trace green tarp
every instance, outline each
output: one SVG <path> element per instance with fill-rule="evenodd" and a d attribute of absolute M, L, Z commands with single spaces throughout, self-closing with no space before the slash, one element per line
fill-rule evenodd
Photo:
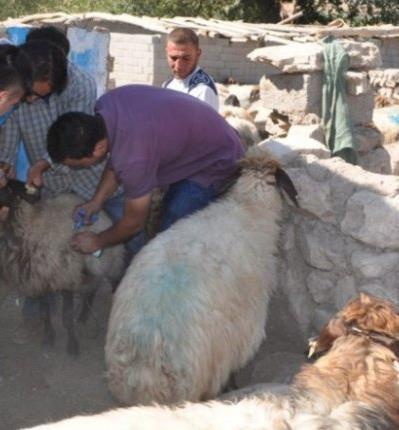
<path fill-rule="evenodd" d="M 324 73 L 322 97 L 322 118 L 325 134 L 326 142 L 333 156 L 338 156 L 353 164 L 357 164 L 357 152 L 354 143 L 351 120 L 350 119 L 347 101 L 345 76 L 349 63 L 349 57 L 342 45 L 332 36 L 329 36 L 323 39 L 324 53 Z"/>

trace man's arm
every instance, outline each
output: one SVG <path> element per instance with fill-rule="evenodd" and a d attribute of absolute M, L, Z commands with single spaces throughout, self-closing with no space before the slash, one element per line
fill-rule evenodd
<path fill-rule="evenodd" d="M 70 82 L 66 89 L 64 94 L 61 95 L 63 104 L 65 108 L 65 112 L 70 111 L 83 112 L 89 114 L 93 114 L 97 95 L 97 90 L 94 78 L 87 73 L 81 70 L 75 65 L 69 64 L 68 70 Z"/>
<path fill-rule="evenodd" d="M 91 200 L 84 204 L 78 206 L 75 210 L 84 209 L 85 215 L 85 222 L 90 224 L 90 219 L 93 214 L 99 211 L 102 207 L 104 203 L 114 192 L 118 187 L 119 183 L 115 174 L 112 168 L 107 164 L 102 174 L 102 176 L 97 188 L 96 192 Z"/>
<path fill-rule="evenodd" d="M 213 89 L 208 86 L 204 84 L 199 84 L 189 92 L 189 94 L 203 101 L 211 106 L 217 111 L 218 111 L 219 107 L 219 100 L 217 95 L 213 90 Z"/>
<path fill-rule="evenodd" d="M 118 222 L 108 229 L 98 234 L 91 232 L 84 232 L 76 234 L 71 241 L 71 245 L 74 250 L 84 253 L 92 253 L 99 249 L 122 243 L 128 240 L 135 234 L 143 229 L 149 212 L 151 200 L 151 194 L 146 195 L 135 199 L 126 199 L 124 207 L 124 215 Z"/>
<path fill-rule="evenodd" d="M 148 216 L 151 200 L 151 194 L 146 195 L 135 199 L 125 199 L 124 210 L 123 217 L 115 224 L 110 228 L 98 234 L 101 246 L 99 248 L 110 246 L 127 241 L 135 234 L 142 230 L 144 227 Z"/>

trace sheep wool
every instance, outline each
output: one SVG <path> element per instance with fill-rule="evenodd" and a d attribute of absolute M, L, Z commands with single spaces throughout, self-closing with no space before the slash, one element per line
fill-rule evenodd
<path fill-rule="evenodd" d="M 156 237 L 135 257 L 116 291 L 110 315 L 105 348 L 109 388 L 119 401 L 125 404 L 169 403 L 205 400 L 214 397 L 226 383 L 230 374 L 245 365 L 257 350 L 264 337 L 268 302 L 277 282 L 277 248 L 282 201 L 275 184 L 275 174 L 279 165 L 254 146 L 241 162 L 242 174 L 229 191 L 207 207 L 180 221 Z"/>
<path fill-rule="evenodd" d="M 84 202 L 73 194 L 64 194 L 50 199 L 43 199 L 33 205 L 15 196 L 9 216 L 2 225 L 3 234 L 1 238 L 0 257 L 0 270 L 2 278 L 9 287 L 18 289 L 21 295 L 40 298 L 41 315 L 44 325 L 44 343 L 51 345 L 55 340 L 55 332 L 52 326 L 46 293 L 60 291 L 63 297 L 63 311 L 62 316 L 63 324 L 68 333 L 67 352 L 76 356 L 79 352 L 79 344 L 74 329 L 73 306 L 73 292 L 83 293 L 84 300 L 79 322 L 85 322 L 96 290 L 101 283 L 116 284 L 122 276 L 125 266 L 123 244 L 105 249 L 100 258 L 76 252 L 70 247 L 70 239 L 75 232 L 72 214 L 75 207 Z M 101 211 L 98 221 L 87 229 L 96 232 L 102 231 L 110 226 L 112 221 Z"/>
<path fill-rule="evenodd" d="M 11 212 L 10 218 L 3 226 L 4 232 L 3 245 L 0 249 L 0 259 L 4 278 L 24 295 L 29 296 L 40 296 L 48 292 L 65 290 L 78 291 L 88 287 L 88 281 L 96 285 L 101 279 L 105 278 L 111 281 L 117 281 L 122 276 L 124 263 L 124 251 L 122 245 L 107 249 L 102 257 L 98 258 L 73 251 L 69 244 L 70 239 L 74 233 L 72 215 L 74 208 L 78 205 L 83 203 L 82 199 L 72 194 L 63 194 L 54 198 L 44 199 L 33 205 L 21 200 Z M 110 226 L 111 222 L 105 214 L 101 213 L 98 221 L 88 228 L 96 233 Z"/>

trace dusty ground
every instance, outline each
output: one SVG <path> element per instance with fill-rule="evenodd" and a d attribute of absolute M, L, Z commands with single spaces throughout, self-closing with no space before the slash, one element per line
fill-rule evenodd
<path fill-rule="evenodd" d="M 65 336 L 64 331 L 57 321 L 57 338 L 55 347 L 51 349 L 43 349 L 38 338 L 23 345 L 17 345 L 12 342 L 12 332 L 20 320 L 20 308 L 13 293 L 0 305 L 0 430 L 13 430 L 84 413 L 94 413 L 108 409 L 116 405 L 108 392 L 104 375 L 103 350 L 107 316 L 110 308 L 111 295 L 109 291 L 101 290 L 96 299 L 94 310 L 98 323 L 94 324 L 92 319 L 92 327 L 98 328 L 98 336 L 94 338 L 80 337 L 81 353 L 78 358 L 72 358 L 65 353 Z M 287 304 L 283 297 L 276 297 L 271 303 L 268 325 L 268 338 L 253 361 L 235 377 L 239 387 L 260 382 L 288 382 L 304 359 L 304 345 L 293 321 L 287 313 Z M 59 311 L 54 319 L 59 320 Z"/>

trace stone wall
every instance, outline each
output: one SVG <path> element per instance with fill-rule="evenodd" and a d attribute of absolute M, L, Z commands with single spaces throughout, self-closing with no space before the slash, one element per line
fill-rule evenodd
<path fill-rule="evenodd" d="M 383 175 L 372 173 L 346 163 L 338 158 L 321 160 L 312 155 L 301 155 L 293 159 L 285 168 L 298 189 L 300 209 L 289 207 L 283 228 L 281 250 L 282 260 L 279 287 L 288 297 L 291 310 L 299 324 L 304 335 L 308 336 L 319 330 L 324 323 L 351 298 L 362 291 L 384 297 L 399 303 L 399 290 L 398 286 L 399 268 L 399 178 L 395 176 Z"/>
<path fill-rule="evenodd" d="M 113 63 L 110 72 L 110 88 L 131 83 L 143 83 L 159 85 L 171 75 L 166 61 L 165 46 L 166 36 L 157 34 L 141 34 L 111 33 L 110 53 Z M 232 77 L 242 84 L 249 83 L 258 83 L 262 75 L 267 72 L 267 66 L 252 62 L 247 58 L 247 54 L 257 47 L 255 42 L 238 43 L 222 38 L 210 38 L 200 37 L 200 45 L 202 49 L 202 54 L 200 64 L 205 70 L 213 76 L 215 80 L 220 82 Z"/>

